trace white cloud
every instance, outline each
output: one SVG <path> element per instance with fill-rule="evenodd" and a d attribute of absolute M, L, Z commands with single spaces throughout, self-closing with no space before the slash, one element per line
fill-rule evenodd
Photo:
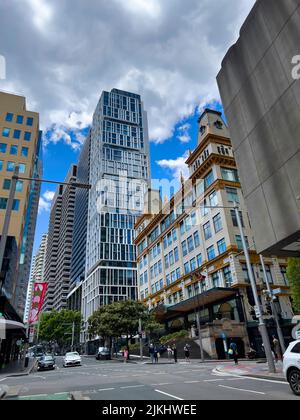
<path fill-rule="evenodd" d="M 39 214 L 40 214 L 45 211 L 45 212 L 49 212 L 51 208 L 52 202 L 55 195 L 55 192 L 47 190 L 45 193 L 44 192 L 41 198 L 40 196 L 39 205 L 39 211 L 38 209 Z"/>
<path fill-rule="evenodd" d="M 178 158 L 174 160 L 170 159 L 171 160 L 161 160 L 156 162 L 161 168 L 166 169 L 170 171 L 174 179 L 179 180 L 183 174 L 183 178 L 188 179 L 189 177 L 189 170 L 187 164 L 186 166 L 186 161 L 188 158 L 188 152 L 183 156 Z"/>
<path fill-rule="evenodd" d="M 54 142 L 63 141 L 75 149 L 81 146 L 80 131 L 92 122 L 92 115 L 102 91 L 117 88 L 133 90 L 141 94 L 148 112 L 150 136 L 152 141 L 160 143 L 171 137 L 178 122 L 183 120 L 194 112 L 195 108 L 215 99 L 220 99 L 215 78 L 221 66 L 221 61 L 227 50 L 237 38 L 239 28 L 256 0 L 188 0 L 113 0 L 109 1 L 89 0 L 25 0 L 28 7 L 24 7 L 24 1 L 14 0 L 1 0 L 0 5 L 0 39 L 5 39 L 0 53 L 7 58 L 7 79 L 0 82 L 0 89 L 11 90 L 26 95 L 28 108 L 40 112 L 42 130 L 58 130 L 48 140 Z M 68 137 L 70 130 L 74 132 L 75 140 Z M 13 27 L 12 22 L 19 22 Z"/>
<path fill-rule="evenodd" d="M 178 128 L 178 131 L 179 133 L 177 137 L 180 142 L 184 143 L 188 143 L 191 141 L 191 137 L 189 133 L 191 126 L 190 124 L 186 123 Z"/>

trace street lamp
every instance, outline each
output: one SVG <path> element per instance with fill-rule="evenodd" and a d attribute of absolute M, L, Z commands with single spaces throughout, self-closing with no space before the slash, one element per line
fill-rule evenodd
<path fill-rule="evenodd" d="M 201 356 L 201 360 L 203 364 L 205 361 L 203 345 L 202 339 L 202 335 L 200 317 L 200 304 L 199 297 L 200 289 L 198 294 L 197 292 L 196 298 L 197 297 L 198 310 L 196 312 L 197 328 L 198 330 L 199 344 Z M 205 277 L 201 275 L 201 278 Z"/>

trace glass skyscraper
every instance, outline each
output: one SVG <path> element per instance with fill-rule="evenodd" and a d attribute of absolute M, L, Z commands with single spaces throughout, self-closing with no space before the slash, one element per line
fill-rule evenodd
<path fill-rule="evenodd" d="M 136 250 L 134 244 L 134 227 L 137 217 L 141 215 L 144 209 L 144 197 L 148 190 L 150 181 L 149 144 L 147 118 L 140 95 L 114 89 L 110 92 L 103 92 L 95 112 L 91 131 L 90 166 L 90 182 L 92 186 L 89 197 L 86 261 L 86 274 L 82 290 L 82 311 L 85 322 L 101 306 L 120 300 L 137 299 L 137 277 Z"/>

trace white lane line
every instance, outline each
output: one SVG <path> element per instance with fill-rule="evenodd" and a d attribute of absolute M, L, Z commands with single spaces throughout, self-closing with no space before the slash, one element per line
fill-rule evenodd
<path fill-rule="evenodd" d="M 145 387 L 145 385 L 138 385 L 134 386 L 130 386 L 122 387 L 120 388 L 123 389 L 138 388 Z"/>
<path fill-rule="evenodd" d="M 184 382 L 184 384 L 196 384 L 201 382 L 199 381 L 188 381 Z"/>
<path fill-rule="evenodd" d="M 225 381 L 225 379 L 213 379 L 209 380 L 205 380 L 202 382 L 216 382 Z"/>
<path fill-rule="evenodd" d="M 229 386 L 219 385 L 218 386 L 220 387 L 233 390 L 244 392 L 254 393 L 255 394 L 266 395 L 265 393 L 256 391 L 243 389 L 230 387 Z"/>
<path fill-rule="evenodd" d="M 4 381 L 8 378 L 2 378 L 4 379 L 0 379 L 0 382 Z"/>
<path fill-rule="evenodd" d="M 115 390 L 115 388 L 108 388 L 104 389 L 99 389 L 98 392 L 109 391 Z"/>
<path fill-rule="evenodd" d="M 159 384 L 151 384 L 151 386 L 162 386 L 173 385 L 175 384 L 169 383 L 161 383 Z"/>
<path fill-rule="evenodd" d="M 47 394 L 38 394 L 36 395 L 30 395 L 24 396 L 20 396 L 21 400 L 23 398 L 27 398 L 42 397 L 46 397 L 49 395 Z"/>
<path fill-rule="evenodd" d="M 156 389 L 156 390 L 154 391 L 167 396 L 177 400 L 184 401 L 183 399 L 178 397 L 164 392 Z"/>
<path fill-rule="evenodd" d="M 255 381 L 259 381 L 268 382 L 276 384 L 283 384 L 289 386 L 289 383 L 288 382 L 272 380 L 268 379 L 260 378 L 256 378 L 245 376 L 244 376 L 240 379 L 250 379 Z"/>

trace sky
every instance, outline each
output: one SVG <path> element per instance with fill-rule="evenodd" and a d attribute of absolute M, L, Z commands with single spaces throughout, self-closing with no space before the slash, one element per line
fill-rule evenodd
<path fill-rule="evenodd" d="M 197 121 L 200 113 L 206 106 L 221 109 L 216 77 L 220 69 L 222 60 L 230 46 L 237 40 L 240 27 L 256 1 L 254 0 L 0 0 L 0 54 L 6 59 L 6 80 L 0 80 L 0 89 L 26 96 L 28 110 L 39 112 L 44 146 L 44 178 L 60 181 L 64 179 L 71 163 L 76 163 L 84 139 L 92 120 L 92 116 L 102 91 L 117 88 L 141 94 L 148 115 L 151 146 L 152 178 L 157 179 L 179 177 L 181 172 L 186 173 L 185 159 L 189 149 L 194 149 L 197 142 Z M 43 184 L 42 189 L 34 250 L 36 250 L 42 234 L 48 230 L 49 214 L 55 186 Z"/>

